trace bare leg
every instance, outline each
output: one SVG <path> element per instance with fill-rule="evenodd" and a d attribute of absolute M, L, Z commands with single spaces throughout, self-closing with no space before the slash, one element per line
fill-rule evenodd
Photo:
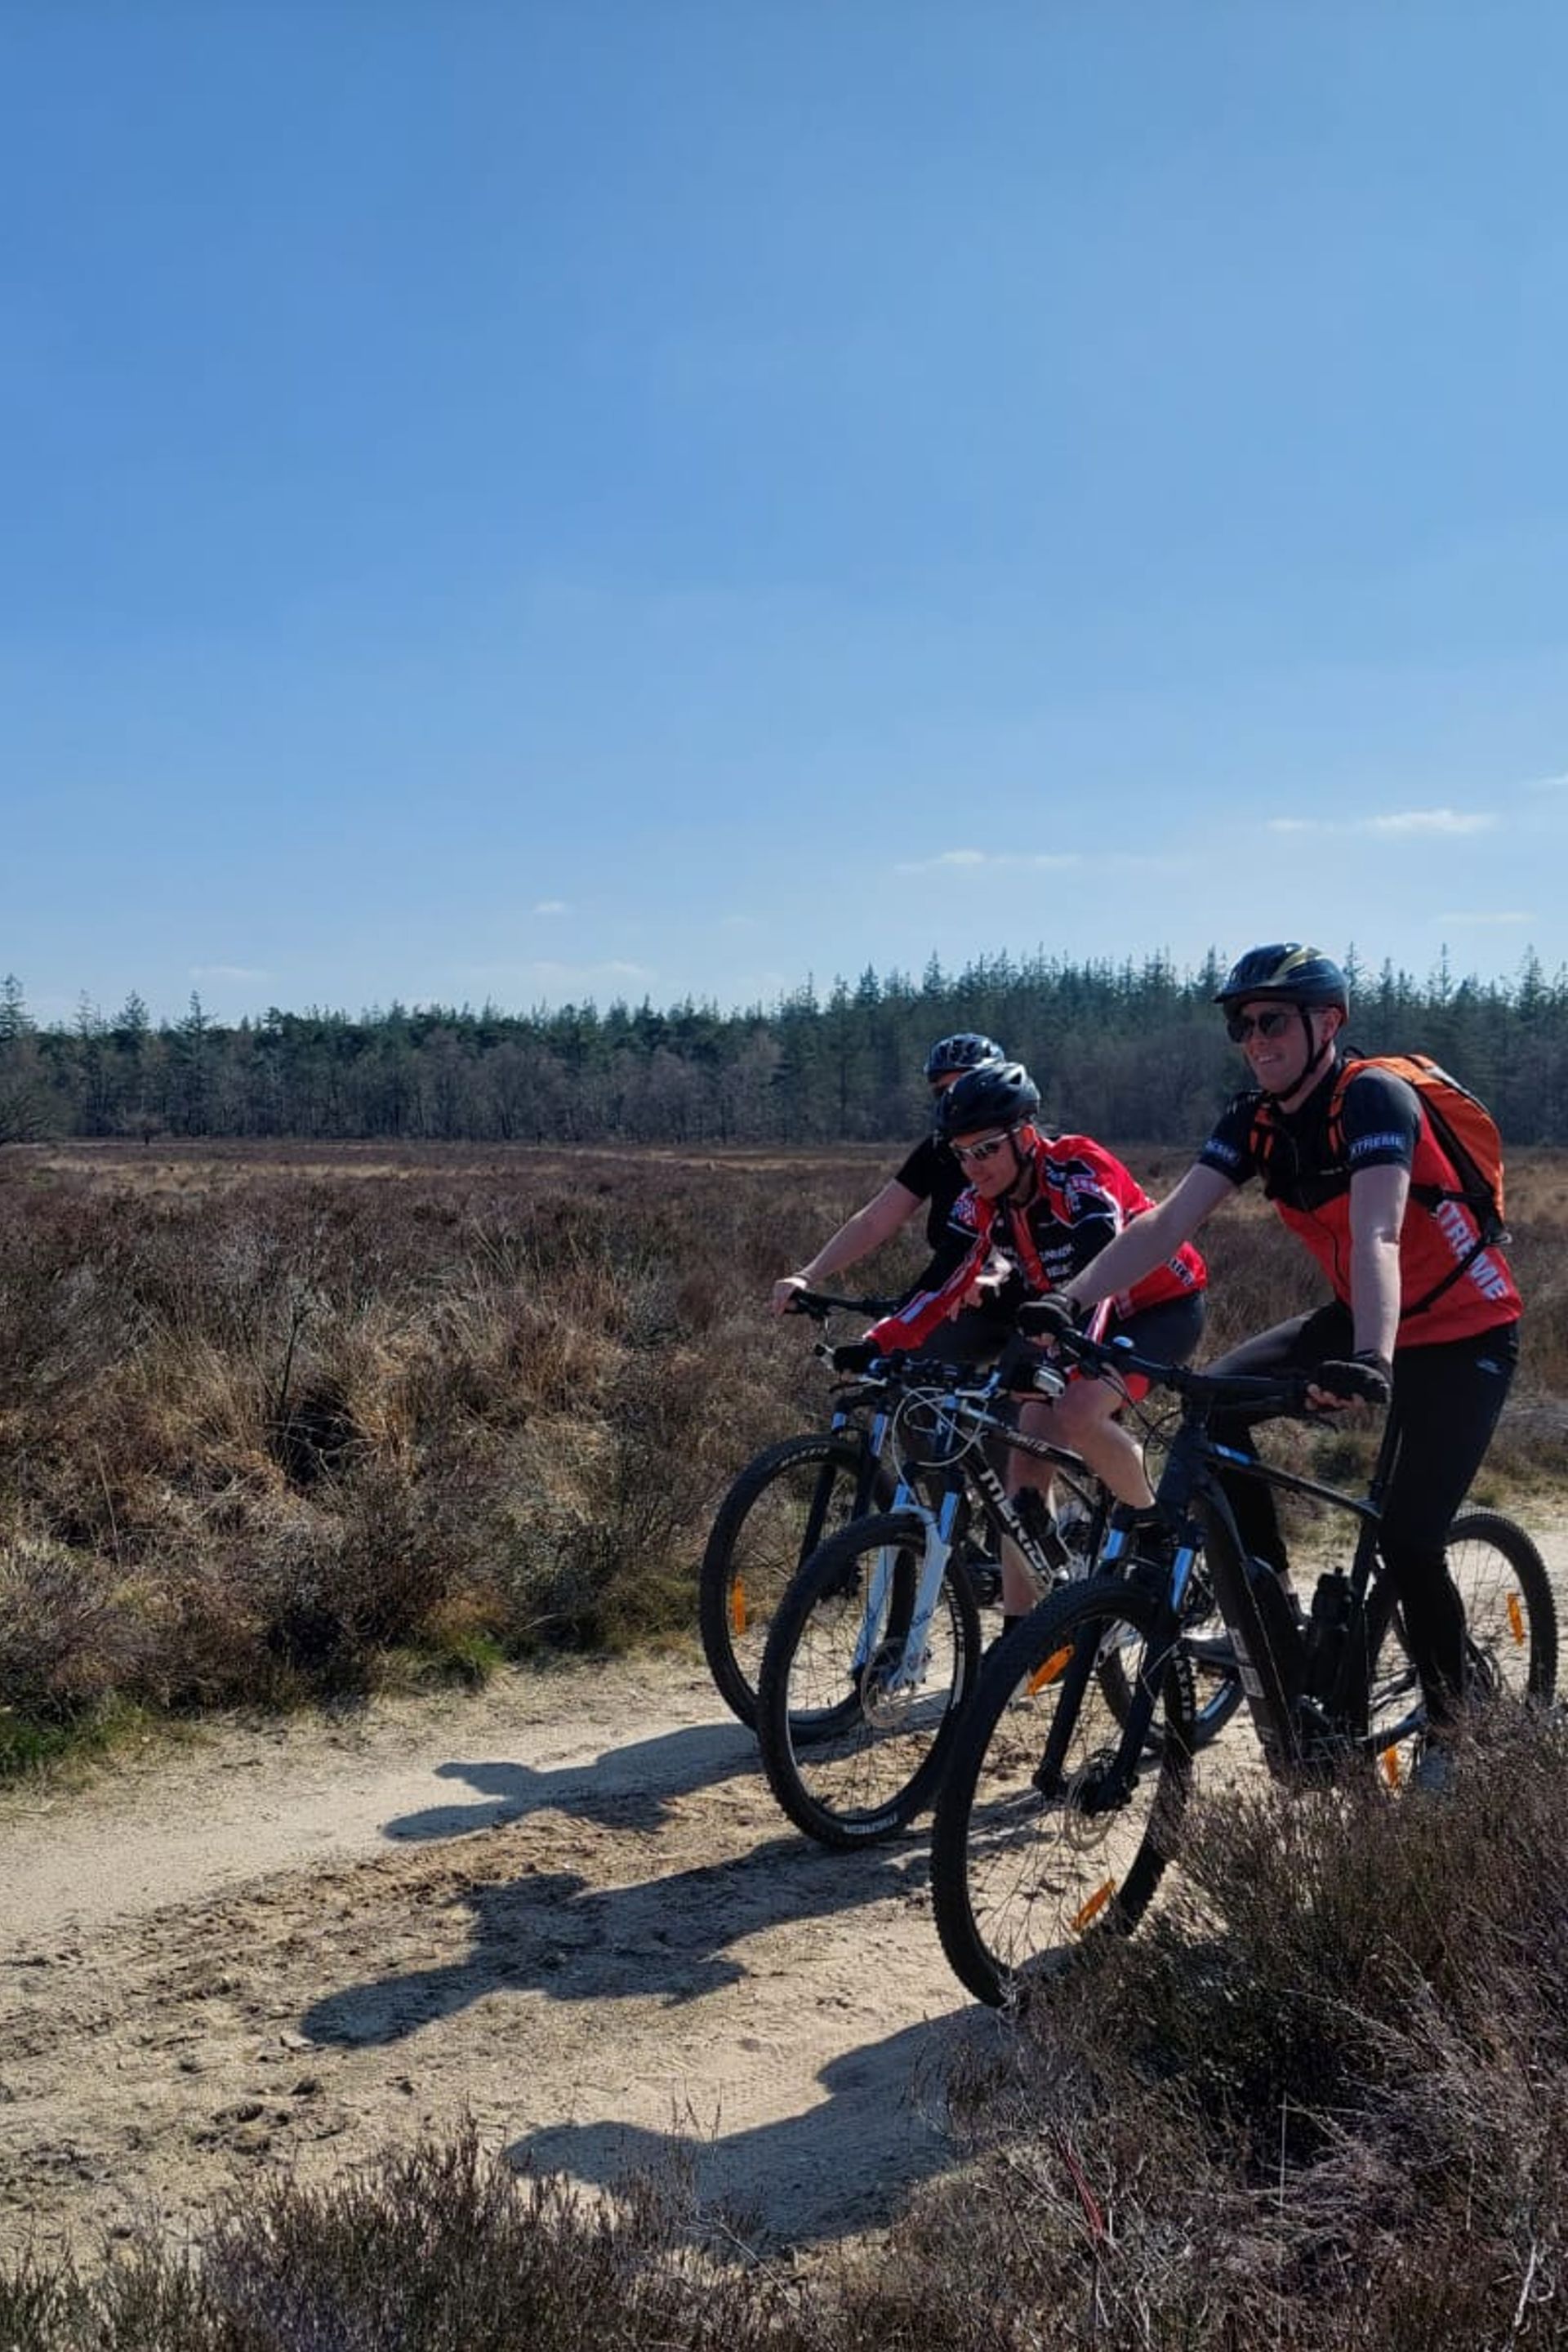
<path fill-rule="evenodd" d="M 1020 1407 L 1019 1426 L 1025 1434 L 1047 1440 L 1079 1454 L 1118 1500 L 1145 1510 L 1154 1500 L 1145 1474 L 1142 1444 L 1113 1418 L 1123 1400 L 1102 1381 L 1073 1381 L 1058 1400 L 1030 1399 Z M 1024 1613 L 1035 1603 L 1035 1584 L 1013 1544 L 1003 1544 L 1003 1610 L 1005 1617 Z M 1052 1465 L 1036 1457 L 1015 1450 L 1008 1457 L 1011 1491 L 1032 1486 L 1048 1502 L 1053 1482 Z"/>

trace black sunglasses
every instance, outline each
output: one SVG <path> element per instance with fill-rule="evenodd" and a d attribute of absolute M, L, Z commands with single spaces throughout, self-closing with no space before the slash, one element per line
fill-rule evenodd
<path fill-rule="evenodd" d="M 1298 1007 L 1270 1007 L 1255 1015 L 1228 1013 L 1226 1018 L 1226 1033 L 1231 1041 L 1239 1044 L 1245 1043 L 1254 1033 L 1268 1040 L 1277 1038 L 1287 1033 L 1295 1017 Z"/>

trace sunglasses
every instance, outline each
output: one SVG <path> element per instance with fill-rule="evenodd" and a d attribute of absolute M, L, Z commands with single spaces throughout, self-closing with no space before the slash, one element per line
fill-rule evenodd
<path fill-rule="evenodd" d="M 967 1145 L 953 1144 L 951 1148 L 955 1158 L 964 1163 L 979 1163 L 988 1160 L 1000 1151 L 1011 1138 L 1012 1129 L 1005 1133 Z"/>
<path fill-rule="evenodd" d="M 1244 1044 L 1254 1033 L 1266 1039 L 1275 1039 L 1284 1034 L 1292 1026 L 1297 1015 L 1295 1008 L 1271 1007 L 1255 1015 L 1242 1014 L 1227 1015 L 1226 1021 L 1226 1033 L 1232 1043 Z"/>

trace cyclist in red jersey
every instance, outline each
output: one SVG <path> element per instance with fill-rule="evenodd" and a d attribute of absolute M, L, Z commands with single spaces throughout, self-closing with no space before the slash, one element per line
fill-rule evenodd
<path fill-rule="evenodd" d="M 948 1319 L 972 1301 L 997 1259 L 1008 1271 L 994 1299 L 1003 1311 L 1059 1288 L 1075 1273 L 1092 1265 L 1118 1234 L 1152 1206 L 1149 1196 L 1121 1161 L 1090 1137 L 1048 1134 L 1037 1124 L 1039 1093 L 1023 1065 L 998 1062 L 963 1077 L 939 1106 L 938 1123 L 970 1185 L 954 1211 L 954 1225 L 970 1235 L 967 1252 L 943 1281 L 916 1291 L 897 1312 L 875 1325 L 858 1346 L 868 1354 L 930 1347 Z M 1123 1396 L 1101 1380 L 1074 1376 L 1060 1399 L 1030 1398 L 1019 1407 L 1019 1427 L 1079 1453 L 1120 1500 L 1142 1513 L 1153 1503 L 1140 1444 L 1115 1419 Z M 1178 1360 L 1191 1353 L 1202 1334 L 1206 1272 L 1197 1250 L 1184 1244 L 1116 1295 L 1103 1321 L 1111 1337 L 1124 1335 L 1150 1353 Z M 1032 1606 L 1033 1589 L 1024 1567 L 1004 1547 L 1004 1626 Z M 1050 1494 L 1051 1468 L 1032 1456 L 1015 1453 L 1008 1466 L 1012 1486 Z"/>
<path fill-rule="evenodd" d="M 1349 1014 L 1349 988 L 1342 970 L 1318 950 L 1289 941 L 1255 948 L 1239 959 L 1216 997 L 1256 1084 L 1229 1102 L 1192 1167 L 1168 1197 L 1092 1266 L 1062 1286 L 1068 1306 L 1082 1309 L 1160 1261 L 1253 1176 L 1320 1264 L 1334 1294 L 1331 1303 L 1279 1324 L 1225 1356 L 1214 1371 L 1269 1372 L 1288 1366 L 1315 1370 L 1312 1402 L 1327 1409 L 1355 1402 L 1393 1404 L 1401 1443 L 1383 1508 L 1381 1538 L 1432 1727 L 1427 1785 L 1447 1780 L 1445 1739 L 1458 1721 L 1463 1674 L 1464 1609 L 1446 1567 L 1446 1533 L 1482 1461 L 1515 1370 L 1520 1297 L 1501 1249 L 1486 1242 L 1471 1210 L 1449 1199 L 1438 1215 L 1411 1188 L 1458 1188 L 1458 1178 L 1413 1087 L 1390 1071 L 1368 1067 L 1345 1082 L 1337 1119 L 1331 1119 Z M 1287 1559 L 1270 1491 L 1258 1482 L 1239 1477 L 1226 1485 L 1247 1549 L 1284 1572 Z M 1245 1420 L 1234 1417 L 1229 1441 L 1249 1446 Z"/>
<path fill-rule="evenodd" d="M 925 1208 L 930 1262 L 910 1288 L 910 1296 L 940 1285 L 968 1252 L 968 1234 L 952 1224 L 952 1214 L 968 1181 L 961 1167 L 939 1135 L 931 1132 L 916 1144 L 887 1183 L 830 1237 L 806 1264 L 773 1283 L 772 1312 L 785 1314 L 795 1293 L 818 1287 L 888 1243 Z M 966 1073 L 1005 1060 L 1002 1047 L 984 1034 L 966 1030 L 937 1040 L 925 1058 L 924 1074 L 938 1110 L 944 1096 Z M 994 1354 L 1006 1338 L 1006 1325 L 979 1308 L 958 1318 L 943 1330 L 938 1350 L 952 1361 L 964 1361 Z"/>

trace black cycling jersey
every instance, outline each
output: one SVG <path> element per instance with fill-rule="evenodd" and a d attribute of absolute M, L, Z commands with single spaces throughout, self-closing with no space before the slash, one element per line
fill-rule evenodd
<path fill-rule="evenodd" d="M 1260 1090 L 1249 1089 L 1232 1097 L 1196 1158 L 1239 1185 L 1262 1172 L 1268 1199 L 1311 1213 L 1348 1190 L 1352 1174 L 1379 1164 L 1411 1168 L 1421 1122 L 1418 1100 L 1411 1085 L 1393 1073 L 1367 1068 L 1343 1092 L 1341 1114 L 1342 1143 L 1337 1154 L 1330 1143 L 1331 1106 L 1340 1071 L 1337 1060 L 1303 1104 L 1289 1113 L 1276 1101 L 1268 1108 L 1271 1134 L 1267 1170 L 1261 1167 L 1254 1140 L 1258 1113 L 1266 1098 Z"/>
<path fill-rule="evenodd" d="M 949 1227 L 952 1209 L 967 1187 L 967 1179 L 949 1148 L 933 1136 L 926 1136 L 911 1150 L 896 1173 L 896 1181 L 927 1204 L 926 1232 L 929 1247 L 943 1255 L 959 1255 L 966 1252 L 972 1237 L 954 1234 Z"/>

